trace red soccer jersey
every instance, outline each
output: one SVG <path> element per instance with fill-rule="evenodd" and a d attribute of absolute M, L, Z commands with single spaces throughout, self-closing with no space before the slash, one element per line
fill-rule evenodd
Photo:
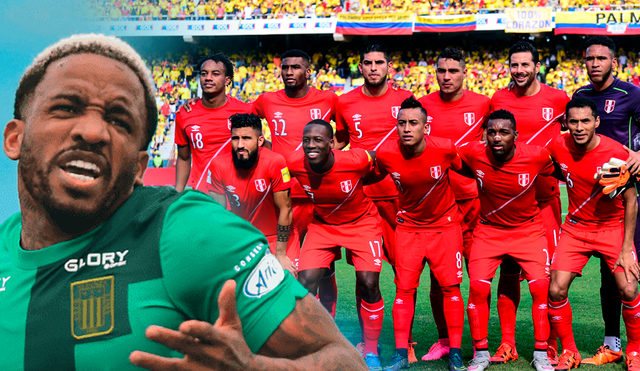
<path fill-rule="evenodd" d="M 450 139 L 456 146 L 469 142 L 482 140 L 483 124 L 490 112 L 490 98 L 464 89 L 463 94 L 461 98 L 453 102 L 446 102 L 441 99 L 439 92 L 434 92 L 419 99 L 428 114 L 428 121 L 431 130 L 429 135 Z M 451 185 L 457 200 L 464 200 L 477 197 L 478 193 L 475 181 L 454 172 L 450 172 Z"/>
<path fill-rule="evenodd" d="M 277 235 L 277 220 L 279 212 L 274 202 L 273 193 L 289 189 L 291 188 L 290 175 L 284 157 L 265 148 L 260 148 L 258 160 L 255 166 L 251 170 L 236 169 L 233 162 L 231 153 L 220 156 L 212 160 L 209 169 L 211 173 L 211 178 L 207 180 L 208 190 L 220 194 L 226 194 L 231 211 L 249 222 L 266 236 Z"/>
<path fill-rule="evenodd" d="M 202 187 L 206 180 L 204 171 L 208 166 L 211 159 L 221 154 L 231 153 L 230 139 L 231 141 L 229 117 L 236 113 L 253 113 L 253 107 L 228 95 L 226 104 L 219 108 L 211 109 L 204 107 L 200 100 L 194 105 L 189 113 L 181 109 L 176 116 L 175 143 L 180 146 L 190 145 L 192 164 L 189 179 L 187 183 L 195 189 Z"/>
<path fill-rule="evenodd" d="M 576 148 L 570 134 L 566 133 L 558 137 L 549 147 L 551 155 L 559 164 L 565 177 L 569 202 L 568 214 L 565 221 L 570 223 L 571 220 L 579 222 L 575 227 L 586 228 L 599 228 L 605 226 L 620 226 L 619 220 L 624 218 L 624 207 L 621 197 L 612 199 L 602 193 L 602 186 L 594 178 L 594 174 L 612 157 L 625 160 L 628 156 L 621 144 L 605 136 L 599 135 L 601 141 L 596 148 L 586 152 L 581 151 Z"/>
<path fill-rule="evenodd" d="M 503 163 L 495 161 L 490 149 L 482 142 L 466 143 L 458 148 L 462 160 L 471 168 L 476 179 L 481 207 L 480 217 L 486 221 L 493 224 L 510 227 L 521 225 L 540 213 L 535 196 L 535 190 L 532 186 L 537 177 L 553 175 L 554 168 L 548 152 L 545 148 L 520 143 L 516 145 L 516 153 L 510 161 Z"/>
<path fill-rule="evenodd" d="M 458 219 L 457 207 L 454 195 L 450 185 L 449 175 L 451 167 L 460 168 L 461 163 L 456 148 L 449 139 L 426 136 L 426 149 L 419 155 L 415 157 L 410 157 L 402 151 L 399 139 L 385 142 L 376 153 L 375 172 L 379 174 L 390 174 L 399 193 L 399 209 L 397 221 L 401 225 L 423 227 L 437 227 L 447 224 Z"/>
<path fill-rule="evenodd" d="M 566 105 L 570 99 L 564 91 L 550 87 L 544 84 L 540 84 L 540 91 L 533 96 L 517 97 L 513 88 L 511 92 L 504 88 L 493 95 L 491 102 L 491 112 L 501 109 L 509 111 L 516 117 L 516 128 L 519 133 L 518 142 L 545 147 L 561 133 L 561 122 L 565 113 Z M 553 178 L 541 178 L 536 185 L 536 198 L 540 201 L 548 201 L 559 195 L 557 180 Z"/>
<path fill-rule="evenodd" d="M 272 150 L 288 158 L 295 151 L 301 148 L 303 131 L 307 123 L 315 119 L 322 119 L 328 122 L 335 119 L 335 115 L 338 98 L 336 94 L 310 87 L 306 97 L 294 99 L 287 97 L 283 90 L 261 94 L 253 104 L 259 116 L 267 120 L 271 134 Z M 297 198 L 307 197 L 294 179 L 292 190 L 292 197 Z"/>
<path fill-rule="evenodd" d="M 396 128 L 397 122 L 397 116 L 402 102 L 413 94 L 409 91 L 401 89 L 393 89 L 390 85 L 386 93 L 379 97 L 368 97 L 362 91 L 362 87 L 355 88 L 350 92 L 339 97 L 336 119 L 336 131 L 347 130 L 349 134 L 349 141 L 352 148 L 360 148 L 370 151 L 376 151 L 387 139 L 392 141 L 398 139 Z M 370 186 L 365 187 L 365 193 L 372 198 L 383 199 L 396 198 L 397 194 L 392 180 L 388 177 L 382 181 Z"/>
<path fill-rule="evenodd" d="M 364 194 L 362 181 L 362 177 L 371 170 L 373 161 L 367 152 L 361 149 L 353 149 L 348 151 L 332 150 L 335 157 L 335 164 L 328 172 L 320 174 L 313 171 L 310 167 L 303 151 L 296 151 L 290 156 L 288 163 L 291 175 L 297 179 L 309 198 L 314 204 L 314 209 L 316 218 L 328 224 L 336 225 L 354 222 L 371 210 L 375 210 L 372 200 Z"/>

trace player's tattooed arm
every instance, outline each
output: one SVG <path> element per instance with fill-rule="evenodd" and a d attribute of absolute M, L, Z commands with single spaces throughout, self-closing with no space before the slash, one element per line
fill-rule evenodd
<path fill-rule="evenodd" d="M 215 324 L 193 320 L 183 322 L 177 331 L 157 326 L 148 327 L 146 337 L 184 354 L 185 358 L 169 358 L 138 351 L 133 352 L 130 356 L 130 361 L 135 365 L 154 371 L 185 370 L 266 370 L 368 370 L 362 357 L 340 332 L 331 317 L 314 298 L 308 295 L 298 300 L 293 312 L 286 318 L 270 337 L 257 354 L 253 354 L 245 341 L 240 320 L 237 312 L 235 296 L 236 285 L 235 281 L 227 281 L 223 287 L 218 298 L 219 316 Z"/>
<path fill-rule="evenodd" d="M 297 278 L 297 270 L 294 264 L 286 254 L 292 221 L 292 210 L 290 194 L 290 189 L 276 192 L 273 193 L 275 207 L 276 206 L 279 210 L 277 232 L 276 253 L 276 257 L 285 270 L 288 270 L 293 276 Z"/>
<path fill-rule="evenodd" d="M 635 230 L 638 207 L 635 187 L 629 187 L 622 195 L 625 209 L 624 222 L 624 235 L 623 242 L 620 254 L 612 270 L 613 272 L 619 265 L 623 268 L 627 282 L 631 282 L 632 278 L 636 281 L 640 281 L 640 267 L 632 254 L 635 254 L 634 239 Z"/>

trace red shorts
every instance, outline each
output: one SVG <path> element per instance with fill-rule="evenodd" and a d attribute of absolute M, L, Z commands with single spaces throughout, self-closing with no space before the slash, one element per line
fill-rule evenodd
<path fill-rule="evenodd" d="M 403 289 L 413 289 L 418 287 L 420 277 L 425 265 L 425 259 L 441 286 L 453 286 L 461 283 L 463 274 L 462 269 L 463 264 L 462 249 L 462 232 L 459 224 L 454 224 L 439 228 L 412 228 L 399 225 L 396 229 L 396 248 L 403 253 L 396 255 L 395 276 L 396 287 Z"/>
<path fill-rule="evenodd" d="M 377 272 L 381 271 L 383 251 L 382 246 L 382 236 L 379 217 L 367 215 L 353 224 L 329 225 L 315 220 L 309 224 L 307 233 L 300 253 L 299 266 L 300 271 L 310 269 L 329 268 L 330 264 L 340 256 L 340 246 L 345 247 L 349 253 L 356 271 L 370 271 Z"/>
<path fill-rule="evenodd" d="M 620 254 L 624 236 L 624 226 L 621 221 L 620 227 L 616 227 L 599 229 L 586 229 L 567 222 L 563 224 L 558 246 L 551 266 L 551 270 L 562 271 L 582 274 L 582 269 L 587 263 L 590 257 L 595 253 L 600 253 L 611 270 L 614 266 Z M 617 267 L 614 273 L 622 272 L 625 270 L 621 267 Z M 638 260 L 634 252 L 634 259 Z"/>
<path fill-rule="evenodd" d="M 383 259 L 393 266 L 395 261 L 395 231 L 397 224 L 397 215 L 399 208 L 398 198 L 388 199 L 372 200 L 377 208 L 382 220 L 381 226 L 384 243 L 383 245 L 384 253 Z"/>
<path fill-rule="evenodd" d="M 459 209 L 460 215 L 462 215 L 461 225 L 463 237 L 463 256 L 468 260 L 470 256 L 470 250 L 472 243 L 472 239 L 473 231 L 476 226 L 480 210 L 480 202 L 478 197 L 474 198 L 461 200 L 456 200 Z"/>
<path fill-rule="evenodd" d="M 481 280 L 494 278 L 496 270 L 503 260 L 509 257 L 513 258 L 520 265 L 524 271 L 526 279 L 547 279 L 549 275 L 549 260 L 550 256 L 547 249 L 547 241 L 545 237 L 545 232 L 542 222 L 539 218 L 535 218 L 518 227 L 504 227 L 488 225 L 480 219 L 474 231 L 473 242 L 470 258 L 468 265 L 470 280 Z"/>
<path fill-rule="evenodd" d="M 314 212 L 313 203 L 309 199 L 305 197 L 306 198 L 292 198 L 293 225 L 293 229 L 296 229 L 299 237 L 303 239 L 309 225 L 313 219 Z"/>
<path fill-rule="evenodd" d="M 300 251 L 300 241 L 298 233 L 293 227 L 291 230 L 287 246 L 286 256 L 291 260 L 296 268 L 298 268 Z M 275 255 L 276 251 L 277 239 L 277 235 L 273 235 L 271 236 L 267 236 L 267 239 L 271 253 Z"/>
<path fill-rule="evenodd" d="M 560 231 L 560 225 L 562 224 L 561 213 L 561 202 L 559 196 L 549 201 L 539 202 L 540 216 L 542 219 L 543 224 L 546 230 L 547 246 L 551 257 L 557 248 Z"/>

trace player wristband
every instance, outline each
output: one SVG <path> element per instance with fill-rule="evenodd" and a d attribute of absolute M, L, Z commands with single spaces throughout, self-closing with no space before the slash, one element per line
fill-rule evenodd
<path fill-rule="evenodd" d="M 278 224 L 277 227 L 277 241 L 280 242 L 288 242 L 290 233 L 291 226 L 289 225 L 282 225 Z"/>

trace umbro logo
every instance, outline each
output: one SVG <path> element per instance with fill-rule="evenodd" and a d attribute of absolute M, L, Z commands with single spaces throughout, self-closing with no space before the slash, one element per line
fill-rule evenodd
<path fill-rule="evenodd" d="M 403 300 L 398 298 L 398 299 L 395 300 L 395 304 L 404 304 Z"/>
<path fill-rule="evenodd" d="M 563 319 L 562 316 L 552 316 L 551 319 L 551 321 L 553 321 L 557 322 L 562 320 Z"/>
<path fill-rule="evenodd" d="M 459 302 L 461 300 L 460 297 L 454 296 L 451 298 L 451 301 L 455 302 Z"/>
<path fill-rule="evenodd" d="M 358 121 L 360 120 L 362 116 L 359 114 L 354 114 L 352 117 L 353 120 Z"/>
<path fill-rule="evenodd" d="M 402 174 L 396 173 L 398 172 L 395 172 L 391 173 L 391 174 L 394 179 L 399 179 L 401 175 Z"/>
<path fill-rule="evenodd" d="M 200 128 L 200 126 L 199 125 L 195 125 L 191 127 L 191 130 L 194 132 L 199 132 Z"/>
<path fill-rule="evenodd" d="M 303 189 L 308 192 L 311 192 L 312 190 L 312 188 L 311 187 L 307 185 L 303 185 Z"/>
<path fill-rule="evenodd" d="M 282 118 L 283 114 L 284 113 L 279 112 L 275 112 L 274 115 L 275 118 L 278 119 Z"/>
<path fill-rule="evenodd" d="M 485 173 L 480 170 L 477 170 L 476 172 L 477 176 L 481 178 L 484 177 Z"/>
<path fill-rule="evenodd" d="M 12 276 L 8 276 L 6 277 L 2 277 L 1 280 L 0 292 L 5 291 L 6 289 L 6 283 L 11 277 Z"/>
<path fill-rule="evenodd" d="M 370 315 L 369 318 L 371 320 L 375 320 L 379 318 L 379 315 Z"/>
<path fill-rule="evenodd" d="M 235 187 L 233 186 L 229 186 L 231 185 L 227 186 L 226 185 L 227 191 L 232 193 L 235 192 Z"/>
<path fill-rule="evenodd" d="M 640 313 L 636 313 L 634 316 L 634 318 L 640 318 Z"/>
<path fill-rule="evenodd" d="M 548 308 L 547 305 L 548 304 L 540 304 L 538 307 L 538 309 L 544 310 Z"/>
<path fill-rule="evenodd" d="M 475 309 L 476 307 L 473 303 L 469 303 L 468 305 L 468 309 Z"/>
<path fill-rule="evenodd" d="M 457 274 L 457 278 L 461 278 L 463 277 L 463 273 L 462 271 L 458 271 Z"/>
<path fill-rule="evenodd" d="M 374 263 L 374 265 L 379 266 L 381 266 L 381 260 L 377 258 L 375 259 L 374 260 L 375 265 Z"/>

